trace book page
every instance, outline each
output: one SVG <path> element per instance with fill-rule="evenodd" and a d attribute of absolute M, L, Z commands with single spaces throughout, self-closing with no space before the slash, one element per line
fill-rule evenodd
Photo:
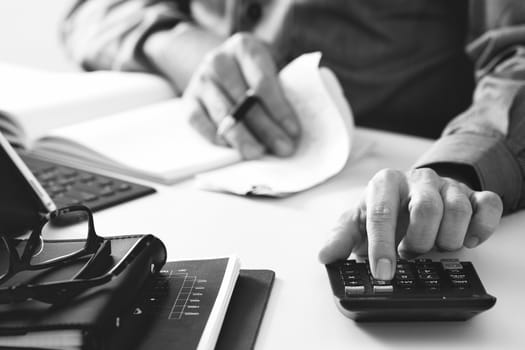
<path fill-rule="evenodd" d="M 9 141 L 29 148 L 32 141 L 43 135 L 49 130 L 59 127 L 137 107 L 173 97 L 174 93 L 169 84 L 161 78 L 150 74 L 140 73 L 106 72 L 102 71 L 89 73 L 83 72 L 49 72 L 6 63 L 0 63 L 0 131 L 4 132 Z"/>
<path fill-rule="evenodd" d="M 287 159 L 267 156 L 259 160 L 242 162 L 239 152 L 230 148 L 216 146 L 206 140 L 192 128 L 189 121 L 190 113 L 183 99 L 174 99 L 121 113 L 53 130 L 35 144 L 36 151 L 75 166 L 97 168 L 167 184 L 172 184 L 193 175 L 219 168 L 219 170 L 198 176 L 197 181 L 202 188 L 241 194 L 253 194 L 281 196 L 304 190 L 322 182 L 339 172 L 346 163 L 350 152 L 352 135 L 354 130 L 352 114 L 335 77 L 328 69 L 319 69 L 320 53 L 302 56 L 283 69 L 280 76 L 284 91 L 299 118 L 302 128 L 302 134 L 296 153 Z"/>
<path fill-rule="evenodd" d="M 213 145 L 190 126 L 188 108 L 183 99 L 172 99 L 163 102 L 106 117 L 53 130 L 35 144 L 35 152 L 56 159 L 63 160 L 70 164 L 83 167 L 99 168 L 166 184 L 171 184 L 201 172 L 242 161 L 241 155 L 234 149 Z"/>
<path fill-rule="evenodd" d="M 285 94 L 299 118 L 302 128 L 302 134 L 296 153 L 288 158 L 266 156 L 259 160 L 248 161 L 225 168 L 199 175 L 196 183 L 203 189 L 228 192 L 243 195 L 247 194 L 271 196 L 283 196 L 305 190 L 323 182 L 341 171 L 349 157 L 354 127 L 352 114 L 343 94 L 342 90 L 333 73 L 325 68 L 319 68 L 320 52 L 300 56 L 281 71 L 280 78 Z"/>

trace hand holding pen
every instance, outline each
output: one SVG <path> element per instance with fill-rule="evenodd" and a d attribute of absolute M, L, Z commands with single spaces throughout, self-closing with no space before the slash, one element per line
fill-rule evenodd
<path fill-rule="evenodd" d="M 245 159 L 256 159 L 266 152 L 285 157 L 294 153 L 300 133 L 300 126 L 296 115 L 285 97 L 277 75 L 277 68 L 267 48 L 256 38 L 248 34 L 237 34 L 228 39 L 218 48 L 211 52 L 201 64 L 193 76 L 183 97 L 191 104 L 191 124 L 206 138 L 216 143 L 229 145 L 239 150 Z"/>

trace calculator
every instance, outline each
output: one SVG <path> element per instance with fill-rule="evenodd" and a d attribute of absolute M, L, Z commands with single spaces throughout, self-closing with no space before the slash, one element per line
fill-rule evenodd
<path fill-rule="evenodd" d="M 439 261 L 428 259 L 404 260 L 399 258 L 396 267 L 396 272 L 392 281 L 375 280 L 372 276 L 368 261 L 345 260 L 326 265 L 328 275 L 337 306 L 344 315 L 356 321 L 454 321 L 467 320 L 481 312 L 491 308 L 496 303 L 496 298 L 487 293 L 471 262 L 460 261 L 456 259 L 443 259 Z"/>

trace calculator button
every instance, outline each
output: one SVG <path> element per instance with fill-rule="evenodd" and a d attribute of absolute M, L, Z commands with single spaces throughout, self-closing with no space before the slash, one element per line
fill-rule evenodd
<path fill-rule="evenodd" d="M 386 285 L 391 285 L 391 281 L 375 279 L 372 277 L 371 276 L 371 281 L 373 285 L 385 286 Z"/>
<path fill-rule="evenodd" d="M 393 291 L 393 286 L 391 285 L 374 285 L 373 288 L 373 292 L 376 293 L 392 293 Z"/>
<path fill-rule="evenodd" d="M 415 286 L 415 280 L 411 279 L 409 280 L 399 280 L 397 281 L 397 285 L 404 288 L 407 287 L 411 287 Z"/>
<path fill-rule="evenodd" d="M 426 264 L 418 264 L 415 266 L 419 269 L 429 269 L 434 270 L 436 269 L 436 265 L 434 264 L 428 263 L 424 263 Z"/>
<path fill-rule="evenodd" d="M 347 286 L 362 286 L 364 282 L 355 280 L 353 281 L 344 281 L 344 285 Z"/>
<path fill-rule="evenodd" d="M 393 291 L 393 287 L 391 281 L 379 280 L 375 279 L 371 279 L 373 286 L 373 292 L 376 293 L 392 293 Z"/>
<path fill-rule="evenodd" d="M 357 271 L 341 271 L 341 274 L 344 278 L 349 277 L 349 278 L 354 277 L 361 277 L 360 273 Z"/>
<path fill-rule="evenodd" d="M 365 293 L 365 289 L 364 286 L 345 286 L 345 294 L 348 295 L 360 295 Z"/>
<path fill-rule="evenodd" d="M 466 279 L 466 275 L 464 274 L 449 274 L 449 276 L 451 279 L 458 280 Z"/>
<path fill-rule="evenodd" d="M 458 259 L 442 259 L 441 262 L 443 269 L 448 270 L 461 270 L 463 269 L 463 265 L 460 263 Z"/>
<path fill-rule="evenodd" d="M 430 273 L 432 274 L 421 274 L 419 275 L 420 279 L 425 280 L 437 280 L 439 279 L 439 275 Z"/>
<path fill-rule="evenodd" d="M 396 274 L 395 278 L 399 280 L 409 280 L 414 279 L 414 275 L 410 274 Z"/>
<path fill-rule="evenodd" d="M 452 280 L 451 282 L 453 287 L 460 288 L 468 288 L 469 286 L 469 281 L 467 280 Z"/>
<path fill-rule="evenodd" d="M 428 287 L 435 287 L 439 286 L 439 281 L 437 280 L 428 280 L 424 281 L 425 286 Z"/>
<path fill-rule="evenodd" d="M 358 275 L 343 275 L 343 280 L 347 281 L 356 280 L 361 280 L 361 277 Z"/>

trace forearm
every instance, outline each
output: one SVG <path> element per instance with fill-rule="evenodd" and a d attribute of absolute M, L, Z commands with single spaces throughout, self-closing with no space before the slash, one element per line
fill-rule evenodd
<path fill-rule="evenodd" d="M 466 183 L 475 190 L 488 190 L 499 194 L 503 201 L 505 213 L 511 212 L 523 207 L 525 203 L 525 198 L 522 194 L 525 181 L 523 177 L 525 161 L 523 151 L 525 146 L 521 140 L 525 139 L 525 110 L 519 106 L 525 102 L 525 90 L 516 91 L 525 83 L 520 80 L 514 80 L 502 79 L 498 84 L 496 79 L 489 79 L 491 84 L 487 85 L 482 82 L 478 85 L 473 105 L 449 124 L 441 137 L 433 146 L 417 163 L 416 167 L 429 167 L 434 169 L 441 175 L 455 178 Z"/>
<path fill-rule="evenodd" d="M 224 39 L 206 30 L 189 23 L 181 23 L 173 29 L 154 32 L 147 37 L 143 45 L 143 53 L 146 59 L 157 71 L 170 80 L 177 90 L 181 92 L 185 90 L 191 77 L 207 53 L 208 53 L 222 43 Z"/>
<path fill-rule="evenodd" d="M 101 70 L 152 71 L 144 57 L 141 48 L 145 39 L 153 32 L 174 28 L 178 23 L 190 20 L 190 13 L 183 0 L 76 0 L 70 11 L 66 15 L 61 25 L 61 38 L 68 55 L 86 70 Z"/>

